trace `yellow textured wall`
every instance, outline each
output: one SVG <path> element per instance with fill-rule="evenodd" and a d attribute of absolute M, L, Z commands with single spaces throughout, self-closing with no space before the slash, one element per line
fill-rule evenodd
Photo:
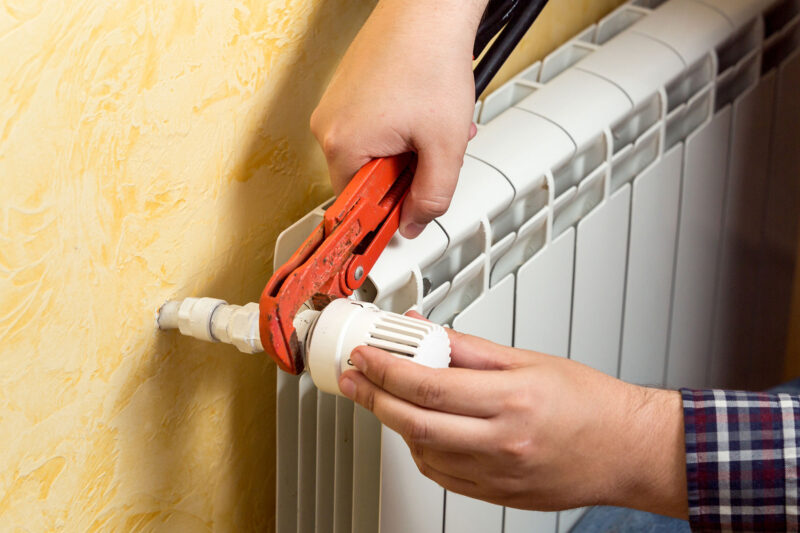
<path fill-rule="evenodd" d="M 274 368 L 265 358 L 240 354 L 233 347 L 206 344 L 154 330 L 154 310 L 169 297 L 196 295 L 216 296 L 238 303 L 256 300 L 270 272 L 273 243 L 279 231 L 330 194 L 323 160 L 307 128 L 308 116 L 340 56 L 374 4 L 372 0 L 242 0 L 227 2 L 132 0 L 8 0 L 0 8 L 0 258 L 0 531 L 93 530 L 233 531 L 272 530 L 274 512 Z M 520 69 L 620 1 L 555 0 L 511 67 Z"/>

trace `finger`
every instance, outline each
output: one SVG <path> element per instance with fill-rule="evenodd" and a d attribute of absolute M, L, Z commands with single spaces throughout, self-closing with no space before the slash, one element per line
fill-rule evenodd
<path fill-rule="evenodd" d="M 453 150 L 424 150 L 419 150 L 417 168 L 408 195 L 403 204 L 401 212 L 400 229 L 401 234 L 407 238 L 414 238 L 421 233 L 425 226 L 435 218 L 444 214 L 448 209 L 455 189 L 463 159 L 463 151 Z"/>
<path fill-rule="evenodd" d="M 451 354 L 451 367 L 479 370 L 505 370 L 518 367 L 522 364 L 524 351 L 517 349 L 497 344 L 482 338 L 458 332 L 448 328 L 447 332 L 450 340 Z"/>
<path fill-rule="evenodd" d="M 343 152 L 332 154 L 329 158 L 326 151 L 326 158 L 328 165 L 331 183 L 336 195 L 340 194 L 362 166 L 370 162 L 371 158 L 352 152 Z"/>
<path fill-rule="evenodd" d="M 467 452 L 476 451 L 488 445 L 492 441 L 489 429 L 489 423 L 485 419 L 468 417 L 424 409 L 394 396 L 376 386 L 359 371 L 347 371 L 340 378 L 339 385 L 344 394 L 375 414 L 385 425 L 398 433 L 412 446 L 427 446 L 438 449 Z"/>
<path fill-rule="evenodd" d="M 425 463 L 441 473 L 464 480 L 475 481 L 481 478 L 481 467 L 472 455 L 463 453 L 444 451 L 431 448 L 427 448 L 421 447 L 415 452 L 415 456 Z"/>
<path fill-rule="evenodd" d="M 318 142 L 324 154 L 328 167 L 332 187 L 338 196 L 358 169 L 369 160 L 366 155 L 353 149 L 352 139 L 342 131 L 342 127 L 336 127 L 332 124 L 330 115 L 321 107 L 317 107 L 312 114 L 310 120 L 310 130 Z"/>
<path fill-rule="evenodd" d="M 350 359 L 354 366 L 378 387 L 397 397 L 419 406 L 443 412 L 478 417 L 487 417 L 499 414 L 503 410 L 504 384 L 490 373 L 464 369 L 434 369 L 391 355 L 377 348 L 366 346 L 361 346 L 353 350 Z"/>
<path fill-rule="evenodd" d="M 428 319 L 418 312 L 414 310 L 410 310 L 405 313 L 406 317 L 407 316 L 421 320 L 428 321 Z"/>
<path fill-rule="evenodd" d="M 327 163 L 332 187 L 337 195 L 341 193 L 359 169 L 376 157 L 401 153 L 408 151 L 408 145 L 397 133 L 390 130 L 384 131 L 382 136 L 378 140 L 358 129 L 354 129 L 336 124 L 331 124 L 324 118 L 317 118 L 316 113 L 312 115 L 311 128 L 313 133 L 321 147 Z"/>
<path fill-rule="evenodd" d="M 473 122 L 470 127 L 469 136 L 469 140 L 471 140 L 476 136 L 477 132 L 477 125 Z"/>
<path fill-rule="evenodd" d="M 417 467 L 422 474 L 449 491 L 472 497 L 477 497 L 481 492 L 480 487 L 473 481 L 456 477 L 440 471 L 425 461 L 421 460 L 414 456 L 414 460 Z"/>

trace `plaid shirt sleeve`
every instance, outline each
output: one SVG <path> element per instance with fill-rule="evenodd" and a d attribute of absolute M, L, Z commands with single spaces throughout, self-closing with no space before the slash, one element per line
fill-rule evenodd
<path fill-rule="evenodd" d="M 798 448 L 800 444 L 800 397 L 783 394 L 736 392 L 717 390 L 682 390 L 685 426 L 686 457 L 690 524 L 693 531 L 798 531 Z"/>

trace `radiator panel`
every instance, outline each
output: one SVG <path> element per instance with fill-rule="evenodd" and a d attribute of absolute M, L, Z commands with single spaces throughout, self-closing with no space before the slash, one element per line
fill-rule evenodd
<path fill-rule="evenodd" d="M 677 233 L 681 170 L 683 158 L 683 145 L 678 145 L 672 149 L 658 162 L 643 172 L 633 182 L 630 238 L 625 307 L 620 366 L 620 379 L 639 384 L 663 385 L 666 362 L 673 275 L 673 262 Z"/>
<path fill-rule="evenodd" d="M 334 473 L 334 508 L 333 529 L 334 533 L 345 533 L 352 531 L 353 456 L 354 452 L 353 433 L 354 407 L 353 402 L 345 398 L 339 397 L 336 400 L 335 458 Z"/>
<path fill-rule="evenodd" d="M 512 276 L 507 276 L 478 299 L 454 319 L 453 326 L 457 331 L 482 337 L 497 343 L 511 345 L 512 339 L 514 288 L 514 280 Z M 446 497 L 444 529 L 445 533 L 481 533 L 489 531 L 501 531 L 503 526 L 503 507 L 476 500 L 456 493 L 447 492 Z"/>
<path fill-rule="evenodd" d="M 753 341 L 755 329 L 751 313 L 757 307 L 759 255 L 762 247 L 762 232 L 768 176 L 768 170 L 775 78 L 774 74 L 767 76 L 755 87 L 747 91 L 732 107 L 733 121 L 727 194 L 723 226 L 723 236 L 718 280 L 710 381 L 716 386 L 746 389 L 750 355 L 757 346 Z"/>
<path fill-rule="evenodd" d="M 730 110 L 726 108 L 687 138 L 685 147 L 674 291 L 666 385 L 672 387 L 704 387 L 711 346 L 711 329 L 713 322 L 713 303 L 727 169 L 730 122 Z"/>
<path fill-rule="evenodd" d="M 552 532 L 556 531 L 558 517 L 557 513 L 549 513 L 506 508 L 505 514 L 504 533 L 513 533 Z"/>
<path fill-rule="evenodd" d="M 785 343 L 788 331 L 788 314 L 790 309 L 797 237 L 797 177 L 800 173 L 800 152 L 798 148 L 797 125 L 800 121 L 800 104 L 797 97 L 800 80 L 800 52 L 795 51 L 778 71 L 777 86 L 768 190 L 764 226 L 765 251 L 762 255 L 759 278 L 764 281 L 760 291 L 755 338 L 764 352 L 768 354 L 781 349 Z M 751 373 L 758 386 L 773 381 L 781 372 L 780 362 L 767 357 L 757 362 L 759 371 Z"/>
<path fill-rule="evenodd" d="M 315 532 L 316 516 L 316 472 L 317 400 L 318 392 L 309 374 L 305 374 L 299 379 L 298 398 L 298 460 L 297 529 L 298 533 L 311 533 Z"/>
<path fill-rule="evenodd" d="M 520 268 L 517 278 L 515 315 L 514 346 L 549 354 L 565 356 L 569 353 L 569 342 L 575 231 L 570 228 Z"/>
<path fill-rule="evenodd" d="M 617 375 L 627 254 L 630 195 L 630 187 L 626 185 L 612 195 L 605 204 L 585 217 L 578 225 L 576 248 L 570 358 L 612 375 Z"/>
<path fill-rule="evenodd" d="M 568 533 L 579 520 L 585 510 L 586 509 L 574 509 L 558 512 L 558 520 L 557 533 Z"/>
<path fill-rule="evenodd" d="M 422 533 L 441 533 L 444 519 L 444 506 L 445 490 L 420 474 L 405 442 L 396 432 L 384 427 L 382 432 L 381 465 L 382 486 L 381 491 L 381 532 L 402 533 L 406 531 L 418 531 Z"/>
<path fill-rule="evenodd" d="M 451 210 L 411 242 L 396 234 L 357 296 L 399 313 L 412 307 L 432 319 L 500 343 L 573 358 L 631 382 L 657 385 L 766 387 L 779 376 L 795 262 L 800 164 L 796 128 L 800 121 L 800 58 L 800 0 L 670 0 L 629 2 L 505 84 L 475 110 L 480 132 L 470 143 Z M 277 392 L 277 531 L 396 532 L 484 531 L 492 533 L 568 531 L 583 512 L 540 513 L 499 507 L 449 493 L 420 474 L 403 439 L 347 399 L 319 394 L 307 380 L 279 373 Z M 323 217 L 323 204 L 282 234 L 274 251 L 276 265 L 282 264 Z"/>
<path fill-rule="evenodd" d="M 373 414 L 357 404 L 354 409 L 353 439 L 354 443 L 352 508 L 352 533 L 364 533 L 373 532 L 379 529 L 379 507 L 381 495 L 381 444 L 382 426 Z M 385 453 L 386 457 L 400 457 L 404 454 L 410 455 L 407 448 L 398 444 L 395 448 L 396 453 Z M 383 427 L 383 433 L 392 431 Z M 404 484 L 399 484 L 398 488 L 404 487 Z M 387 438 L 387 445 L 392 441 Z M 406 467 L 404 474 L 410 470 Z"/>
<path fill-rule="evenodd" d="M 335 490 L 331 490 L 335 485 L 336 435 L 336 397 L 327 393 L 317 392 L 316 446 L 315 515 L 315 533 L 329 533 L 333 531 Z"/>
<path fill-rule="evenodd" d="M 276 448 L 276 530 L 281 531 L 297 531 L 297 433 L 299 385 L 299 378 L 283 372 L 278 372 L 276 387 L 276 433 L 277 437 Z"/>
<path fill-rule="evenodd" d="M 503 525 L 503 507 L 477 500 L 452 492 L 446 492 L 446 512 L 444 533 L 468 533 L 501 532 Z"/>

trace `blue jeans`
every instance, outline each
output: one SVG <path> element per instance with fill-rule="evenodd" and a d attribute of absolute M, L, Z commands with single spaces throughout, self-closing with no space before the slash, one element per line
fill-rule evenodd
<path fill-rule="evenodd" d="M 630 509 L 613 507 L 595 507 L 588 510 L 572 529 L 570 533 L 638 533 L 642 532 L 663 533 L 689 533 L 690 529 L 687 521 L 662 516 L 645 512 Z M 800 378 L 772 388 L 768 392 L 777 393 L 800 394 Z"/>

